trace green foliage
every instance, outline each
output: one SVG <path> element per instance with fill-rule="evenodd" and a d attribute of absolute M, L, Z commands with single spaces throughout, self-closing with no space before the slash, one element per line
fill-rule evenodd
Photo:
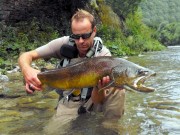
<path fill-rule="evenodd" d="M 127 49 L 129 48 L 124 46 L 125 42 L 125 38 L 121 30 L 122 29 L 117 29 L 111 26 L 107 25 L 99 25 L 98 27 L 98 31 L 97 35 L 103 39 L 105 45 L 109 48 L 113 55 L 120 56 L 131 55 L 130 49 Z"/>
<path fill-rule="evenodd" d="M 20 53 L 34 49 L 53 39 L 58 37 L 58 32 L 51 27 L 45 25 L 41 25 L 34 19 L 33 21 L 28 23 L 26 22 L 22 22 L 18 24 L 17 25 L 16 27 L 8 26 L 5 23 L 1 22 L 0 25 L 0 29 L 2 30 L 0 33 L 1 40 L 0 45 L 0 57 L 1 59 L 0 64 L 0 68 L 8 67 L 6 66 L 10 63 L 12 66 L 12 61 L 15 60 L 17 61 L 17 57 L 18 58 Z"/>
<path fill-rule="evenodd" d="M 130 37 L 132 42 L 129 42 L 128 41 L 127 46 L 136 52 L 140 52 L 139 53 L 146 51 L 151 51 L 160 50 L 164 48 L 154 37 L 153 39 L 153 35 L 154 31 L 145 25 L 142 21 L 142 15 L 140 9 L 133 14 L 129 14 L 126 20 L 126 23 L 128 30 L 127 30 L 129 34 L 128 37 Z"/>
<path fill-rule="evenodd" d="M 105 45 L 111 50 L 112 54 L 117 56 L 132 55 L 137 55 L 145 51 L 150 51 L 161 50 L 165 47 L 159 43 L 157 39 L 154 38 L 154 31 L 150 28 L 145 25 L 142 21 L 142 15 L 140 10 L 137 10 L 137 6 L 140 2 L 142 0 L 128 0 L 124 1 L 120 0 L 111 0 L 113 1 L 106 0 L 106 3 L 102 0 L 101 1 L 99 0 L 98 2 L 99 10 L 99 14 L 101 18 L 103 24 L 98 27 L 98 36 L 102 37 Z M 110 7 L 105 4 L 111 5 L 111 7 Z M 121 18 L 121 21 L 116 18 Z M 114 11 L 116 12 L 112 14 L 113 10 Z M 116 25 L 114 24 L 119 24 L 120 25 Z M 115 16 L 117 17 L 112 17 Z"/>
<path fill-rule="evenodd" d="M 97 35 L 102 38 L 106 40 L 109 40 L 114 41 L 116 39 L 121 37 L 122 35 L 123 37 L 123 32 L 122 34 L 121 29 L 117 29 L 111 26 L 102 24 L 103 25 L 98 25 L 98 30 Z"/>
<path fill-rule="evenodd" d="M 179 0 L 150 0 L 152 1 L 145 0 L 147 1 L 143 1 L 140 6 L 141 6 L 143 13 L 143 20 L 147 25 L 156 29 L 157 29 L 155 36 L 160 42 L 166 45 L 173 45 L 180 44 L 179 40 L 179 31 L 180 13 L 180 4 Z"/>
<path fill-rule="evenodd" d="M 179 22 L 180 20 L 180 4 L 179 0 L 143 0 L 140 5 L 141 9 L 142 7 L 143 15 L 143 21 L 149 26 L 153 27 L 158 28 L 160 23 L 165 22 L 171 23 L 174 22 Z"/>
<path fill-rule="evenodd" d="M 105 0 L 108 5 L 110 5 L 115 13 L 119 15 L 118 16 L 125 18 L 126 18 L 128 14 L 133 13 L 137 10 L 139 3 L 143 0 Z"/>
<path fill-rule="evenodd" d="M 105 42 L 104 43 L 111 51 L 113 55 L 119 56 L 130 55 L 137 55 L 144 52 L 149 51 L 154 51 L 161 50 L 165 47 L 155 39 L 153 35 L 154 31 L 150 28 L 145 25 L 144 24 L 142 21 L 142 16 L 140 11 L 136 11 L 134 14 L 130 14 L 127 16 L 125 24 L 126 28 L 123 32 L 121 29 L 117 29 L 112 26 L 106 25 L 102 25 L 98 27 L 98 36 L 102 37 Z"/>
<path fill-rule="evenodd" d="M 97 10 L 98 10 L 98 6 L 96 2 L 96 0 L 91 0 L 90 3 L 91 7 L 92 7 Z"/>
<path fill-rule="evenodd" d="M 162 26 L 160 30 L 156 32 L 156 36 L 160 42 L 161 42 L 166 45 L 175 45 L 180 44 L 180 23 L 176 22 L 178 23 L 175 22 L 173 23 L 167 24 Z"/>
<path fill-rule="evenodd" d="M 98 13 L 102 22 L 102 24 L 113 27 L 113 28 L 120 29 L 120 22 L 119 18 L 116 13 L 113 12 L 110 6 L 107 5 L 103 2 L 102 1 L 100 5 L 99 3 L 99 9 L 100 9 Z"/>

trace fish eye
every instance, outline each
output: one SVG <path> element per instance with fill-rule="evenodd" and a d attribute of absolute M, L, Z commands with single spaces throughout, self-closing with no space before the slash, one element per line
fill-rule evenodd
<path fill-rule="evenodd" d="M 149 72 L 148 71 L 140 69 L 138 71 L 139 76 L 140 75 L 145 75 Z"/>

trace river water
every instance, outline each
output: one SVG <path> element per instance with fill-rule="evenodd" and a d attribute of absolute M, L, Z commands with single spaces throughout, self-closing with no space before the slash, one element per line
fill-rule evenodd
<path fill-rule="evenodd" d="M 86 115 L 78 118 L 78 119 L 66 125 L 56 133 L 53 133 L 58 135 L 62 134 L 83 135 L 119 135 L 117 134 L 129 135 L 133 134 L 134 135 L 138 134 L 143 135 L 149 134 L 156 135 L 175 135 L 180 134 L 180 62 L 180 46 L 172 46 L 163 51 L 157 52 L 150 52 L 143 55 L 128 58 L 128 60 L 149 68 L 153 70 L 157 73 L 156 77 L 152 78 L 145 83 L 148 85 L 156 88 L 156 91 L 152 93 L 142 93 L 126 91 L 126 108 L 124 116 L 116 123 L 105 123 L 101 124 L 101 115 L 96 115 L 88 117 Z M 58 96 L 54 91 L 47 93 L 36 92 L 34 95 L 28 95 L 24 92 L 24 88 L 22 82 L 22 75 L 19 73 L 15 73 L 13 74 L 9 74 L 10 82 L 1 83 L 0 86 L 0 134 L 7 135 L 13 134 L 22 135 L 38 135 L 47 134 L 44 131 L 44 127 L 46 127 L 48 122 L 55 113 L 54 109 L 57 103 Z M 2 94 L 6 95 L 8 96 L 3 97 Z M 12 98 L 15 94 L 17 97 Z"/>

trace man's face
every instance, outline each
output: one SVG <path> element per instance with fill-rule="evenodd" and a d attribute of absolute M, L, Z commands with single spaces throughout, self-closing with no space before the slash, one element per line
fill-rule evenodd
<path fill-rule="evenodd" d="M 86 18 L 78 20 L 73 20 L 71 26 L 72 32 L 74 36 L 75 34 L 76 40 L 74 37 L 75 41 L 76 45 L 77 45 L 77 49 L 78 49 L 80 57 L 84 57 L 88 51 L 93 45 L 93 40 L 95 36 L 96 32 L 96 28 L 95 26 L 92 30 L 92 27 L 90 21 Z"/>

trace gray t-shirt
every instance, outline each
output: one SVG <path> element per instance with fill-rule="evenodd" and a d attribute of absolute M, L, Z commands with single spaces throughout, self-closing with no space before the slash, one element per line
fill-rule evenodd
<path fill-rule="evenodd" d="M 63 36 L 65 37 L 58 38 L 53 40 L 45 45 L 42 46 L 36 49 L 37 53 L 39 54 L 41 58 L 52 58 L 50 57 L 60 58 L 58 59 L 62 58 L 61 54 L 60 53 L 60 49 L 62 45 L 70 43 L 69 42 L 69 36 Z M 96 57 L 97 56 L 111 56 L 111 54 L 109 50 L 104 46 L 103 46 L 101 51 L 97 53 Z"/>

